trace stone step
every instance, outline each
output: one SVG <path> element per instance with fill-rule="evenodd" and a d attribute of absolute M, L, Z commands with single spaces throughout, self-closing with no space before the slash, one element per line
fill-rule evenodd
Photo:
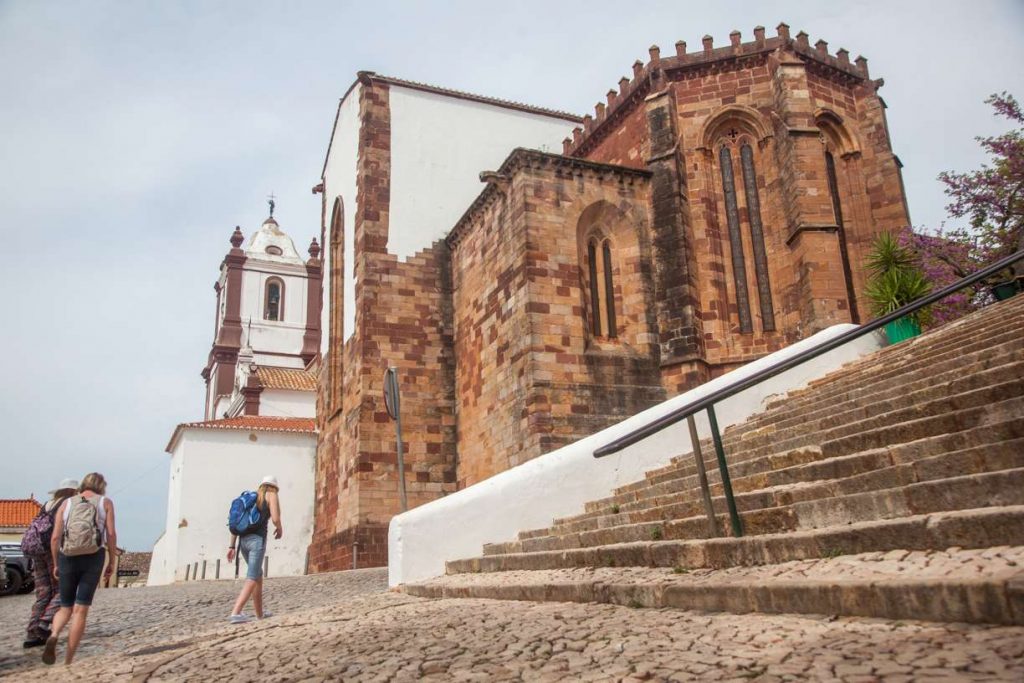
<path fill-rule="evenodd" d="M 903 401 L 907 403 L 917 402 L 922 397 L 947 389 L 951 383 L 972 382 L 975 386 L 1000 372 L 1024 378 L 1024 336 L 1011 344 L 986 349 L 980 353 L 957 358 L 944 365 L 931 367 L 928 375 L 910 381 L 902 377 L 866 393 L 852 391 L 844 395 L 843 400 L 819 405 L 784 416 L 780 416 L 756 429 L 751 429 L 729 441 L 739 447 L 757 445 L 758 441 L 794 428 L 806 431 L 844 420 L 860 411 L 865 414 L 876 412 L 884 405 L 893 405 Z"/>
<path fill-rule="evenodd" d="M 1024 317 L 1024 304 L 1017 302 L 1008 305 L 1004 302 L 980 311 L 906 342 L 885 347 L 867 356 L 854 360 L 824 377 L 812 380 L 803 388 L 792 392 L 790 398 L 799 398 L 801 394 L 818 392 L 828 385 L 860 381 L 872 373 L 864 371 L 911 363 L 917 363 L 926 358 L 934 358 L 947 353 L 952 349 L 981 344 L 999 338 L 1004 338 L 1007 332 L 1020 327 Z"/>
<path fill-rule="evenodd" d="M 905 464 L 944 452 L 969 451 L 976 446 L 1017 439 L 1024 435 L 1024 398 L 1015 398 L 1003 403 L 972 409 L 962 414 L 949 415 L 946 420 L 932 421 L 930 425 L 937 433 L 895 444 L 881 440 L 857 453 L 849 460 L 836 460 L 846 455 L 826 457 L 823 448 L 805 449 L 750 461 L 742 461 L 729 466 L 734 483 L 734 492 L 744 492 L 785 483 L 787 477 L 815 472 L 815 468 L 795 471 L 791 468 L 820 463 L 819 468 L 840 468 L 830 470 L 838 476 L 823 478 L 840 478 L 843 468 L 862 466 L 876 457 L 879 449 L 887 453 L 890 465 Z M 551 535 L 551 529 L 566 528 L 571 531 L 583 531 L 621 524 L 623 512 L 630 513 L 633 508 L 612 504 L 607 507 L 560 520 L 552 526 L 520 533 L 518 539 L 523 540 Z M 695 474 L 680 482 L 680 490 L 649 502 L 651 507 L 675 503 L 688 497 L 695 505 L 699 500 L 698 480 Z M 708 477 L 714 495 L 722 494 L 718 472 L 709 465 Z M 967 428 L 946 430 L 950 423 Z"/>
<path fill-rule="evenodd" d="M 970 362 L 969 356 L 1003 348 L 1021 348 L 1020 335 L 1014 331 L 1024 325 L 1024 316 L 1014 324 L 1002 327 L 993 335 L 982 335 L 964 340 L 951 339 L 946 342 L 947 346 L 941 353 L 924 353 L 917 350 L 902 360 L 884 357 L 885 349 L 834 372 L 804 388 L 796 390 L 785 396 L 772 400 L 764 411 L 742 425 L 736 425 L 731 428 L 739 437 L 747 430 L 757 430 L 762 424 L 774 422 L 783 414 L 803 411 L 807 407 L 818 408 L 849 397 L 871 393 L 878 387 L 902 377 L 913 376 L 928 377 L 937 368 L 944 369 L 958 362 Z M 910 351 L 912 347 L 906 347 L 903 351 Z"/>
<path fill-rule="evenodd" d="M 1024 340 L 1020 340 L 1015 349 L 1007 350 L 1003 347 L 986 349 L 978 354 L 958 358 L 944 373 L 935 368 L 931 376 L 906 385 L 897 382 L 884 391 L 871 396 L 858 396 L 849 400 L 844 405 L 851 407 L 867 399 L 869 407 L 876 400 L 887 400 L 962 377 L 970 373 L 979 373 L 1017 363 L 1015 372 L 1024 374 L 1019 364 L 1024 357 Z M 628 493 L 645 487 L 649 483 L 655 484 L 680 478 L 680 466 L 689 469 L 691 474 L 695 471 L 692 452 L 675 457 L 670 464 L 648 472 L 644 479 L 619 487 L 614 493 Z M 806 414 L 806 421 L 798 417 L 779 419 L 778 426 L 772 428 L 761 426 L 761 430 L 776 429 L 799 425 L 819 420 L 821 416 L 836 412 L 837 407 L 824 407 Z M 723 438 L 724 447 L 728 453 L 744 447 L 743 435 Z M 701 446 L 711 470 L 714 465 L 713 447 L 709 439 L 704 439 Z"/>
<path fill-rule="evenodd" d="M 885 469 L 890 474 L 849 480 L 837 479 L 801 485 L 779 486 L 736 497 L 736 503 L 746 537 L 791 530 L 830 526 L 916 514 L 1001 505 L 1024 505 L 1024 459 L 1018 442 L 1005 449 L 993 450 L 991 465 L 999 469 L 981 472 L 956 470 L 953 462 L 973 467 L 984 454 L 979 450 L 940 455 L 923 461 L 922 476 L 932 470 L 937 476 L 918 481 L 898 479 L 895 473 L 901 467 L 910 469 L 907 479 L 916 475 L 912 465 L 898 465 Z M 643 541 L 709 539 L 712 535 L 706 516 L 699 505 L 680 504 L 656 511 L 646 520 L 628 522 L 581 532 L 555 532 L 548 536 L 501 544 L 486 544 L 483 549 L 483 555 L 540 552 L 586 548 Z M 725 510 L 725 501 L 717 498 L 714 502 L 720 529 L 729 529 L 729 520 L 721 511 Z"/>
<path fill-rule="evenodd" d="M 828 558 L 793 561 L 774 565 L 725 569 L 602 568 L 513 571 L 500 574 L 460 574 L 403 586 L 404 593 L 424 598 L 459 598 L 619 604 L 632 607 L 663 608 L 740 613 L 795 613 L 977 623 L 1024 624 L 1024 547 L 1018 545 L 987 548 L 913 551 L 901 549 Z"/>
<path fill-rule="evenodd" d="M 798 453 L 807 448 L 820 445 L 823 456 L 841 455 L 911 440 L 938 433 L 963 430 L 961 423 L 982 420 L 994 403 L 1020 397 L 1024 392 L 1024 377 L 973 388 L 975 382 L 966 377 L 963 383 L 958 385 L 966 390 L 954 395 L 935 397 L 920 404 L 903 407 L 805 434 L 780 434 L 777 444 L 768 443 L 760 447 L 726 453 L 731 471 L 740 464 L 765 457 L 789 453 Z M 589 502 L 584 505 L 584 513 L 593 513 L 642 500 L 650 490 L 652 496 L 671 491 L 674 487 L 669 481 Z M 1008 418 L 1024 418 L 1024 406 L 1018 407 L 1015 402 Z M 991 376 L 987 374 L 984 379 L 991 380 Z M 949 385 L 951 392 L 955 385 Z"/>
<path fill-rule="evenodd" d="M 865 475 L 898 464 L 893 457 L 905 444 L 891 444 L 883 447 L 827 459 L 820 448 L 810 448 L 785 454 L 786 460 L 767 458 L 739 463 L 730 469 L 734 493 L 738 494 L 772 486 L 826 479 L 840 479 Z M 659 485 L 659 495 L 638 497 L 632 502 L 620 505 L 617 512 L 626 513 L 671 503 L 682 497 L 693 497 L 696 502 L 700 494 L 698 476 L 692 475 Z M 1001 423 L 987 425 L 970 431 L 975 439 L 969 443 L 980 444 L 997 444 L 1003 440 L 1024 436 L 1024 419 L 1014 418 Z M 948 444 L 955 442 L 948 437 L 961 432 L 924 437 L 927 442 L 917 446 L 911 459 L 925 457 L 921 450 L 933 446 L 926 455 L 949 451 Z M 714 476 L 708 472 L 709 488 L 714 495 L 722 494 L 719 473 L 714 469 Z M 615 511 L 606 509 L 599 512 L 607 514 Z"/>
<path fill-rule="evenodd" d="M 963 433 L 943 434 L 914 442 L 823 460 L 819 457 L 804 463 L 782 468 L 763 468 L 734 478 L 732 482 L 738 508 L 748 510 L 746 493 L 774 487 L 804 484 L 803 488 L 793 488 L 791 495 L 805 501 L 814 495 L 827 495 L 811 484 L 828 487 L 827 494 L 862 492 L 868 488 L 884 488 L 883 483 L 893 482 L 914 483 L 927 480 L 1024 466 L 1024 420 L 1011 420 L 995 425 L 988 425 Z M 705 512 L 697 480 L 693 476 L 675 493 L 612 510 L 587 515 L 549 527 L 547 534 L 532 534 L 529 538 L 586 531 L 631 523 L 697 516 Z M 716 510 L 725 510 L 721 484 L 713 481 L 709 486 Z M 958 447 L 965 443 L 975 444 L 966 448 Z"/>
<path fill-rule="evenodd" d="M 647 541 L 554 551 L 492 555 L 451 561 L 446 564 L 448 574 L 534 570 L 581 567 L 643 567 L 720 568 L 774 564 L 796 560 L 893 550 L 934 550 L 954 547 L 977 548 L 1004 545 L 1024 546 L 1024 505 L 967 508 L 953 511 L 910 515 L 894 519 L 882 519 L 817 529 L 803 529 L 786 532 L 734 538 Z"/>

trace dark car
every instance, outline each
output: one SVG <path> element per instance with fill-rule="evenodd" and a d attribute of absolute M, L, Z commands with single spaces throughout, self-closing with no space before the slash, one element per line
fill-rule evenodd
<path fill-rule="evenodd" d="M 34 588 L 34 582 L 31 559 L 25 556 L 22 552 L 19 543 L 0 543 L 0 582 L 0 597 L 20 592 L 24 593 L 30 591 Z"/>

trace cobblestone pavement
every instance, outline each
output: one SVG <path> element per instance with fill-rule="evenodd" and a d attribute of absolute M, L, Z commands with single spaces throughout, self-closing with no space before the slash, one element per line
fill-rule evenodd
<path fill-rule="evenodd" d="M 235 587 L 231 583 L 182 585 L 101 593 L 83 654 L 71 669 L 45 669 L 38 661 L 38 649 L 30 657 L 20 654 L 21 633 L 12 631 L 9 620 L 27 609 L 28 600 L 0 601 L 2 626 L 0 672 L 20 679 L 177 681 L 182 680 L 415 680 L 421 678 L 462 681 L 653 680 L 836 680 L 851 681 L 974 680 L 1024 681 L 1024 628 L 792 616 L 705 614 L 675 610 L 632 609 L 620 606 L 475 600 L 425 600 L 383 590 L 383 572 L 367 571 L 269 581 L 267 602 L 278 615 L 265 621 L 233 627 L 221 621 Z"/>

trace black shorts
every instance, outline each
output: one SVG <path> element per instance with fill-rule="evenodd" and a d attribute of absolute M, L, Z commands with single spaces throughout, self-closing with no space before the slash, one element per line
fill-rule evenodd
<path fill-rule="evenodd" d="M 67 557 L 61 552 L 58 557 L 58 573 L 60 605 L 64 607 L 71 607 L 76 604 L 86 606 L 90 606 L 101 577 L 106 554 L 106 550 L 102 548 L 94 554 Z"/>

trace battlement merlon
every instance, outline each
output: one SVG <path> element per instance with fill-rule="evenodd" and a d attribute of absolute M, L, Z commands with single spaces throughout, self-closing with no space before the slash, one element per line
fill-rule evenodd
<path fill-rule="evenodd" d="M 613 88 L 607 92 L 607 105 L 597 104 L 592 124 L 574 132 L 573 138 L 567 138 L 563 145 L 563 153 L 567 155 L 579 155 L 584 152 L 588 142 L 601 134 L 606 125 L 612 125 L 617 112 L 626 108 L 637 99 L 645 97 L 652 89 L 652 81 L 662 78 L 671 79 L 689 71 L 695 71 L 715 64 L 761 56 L 781 50 L 789 50 L 805 62 L 812 62 L 833 71 L 836 75 L 857 82 L 867 83 L 876 88 L 882 86 L 883 80 L 870 81 L 866 58 L 859 56 L 851 63 L 848 50 L 839 47 L 835 55 L 828 54 L 828 43 L 822 39 L 810 45 L 808 34 L 802 31 L 791 37 L 788 24 L 779 23 L 776 37 L 766 37 L 764 26 L 754 27 L 754 41 L 742 43 L 740 31 L 730 32 L 730 45 L 715 49 L 712 36 L 704 35 L 700 51 L 688 52 L 686 42 L 681 40 L 675 43 L 675 56 L 661 56 L 659 47 L 653 44 L 649 49 L 649 62 L 645 64 L 639 60 L 632 65 L 633 78 L 624 77 L 620 79 L 618 92 Z"/>
<path fill-rule="evenodd" d="M 653 174 L 647 170 L 586 160 L 575 157 L 519 147 L 514 149 L 496 171 L 484 171 L 480 173 L 480 180 L 488 184 L 470 205 L 446 236 L 445 241 L 451 249 L 456 247 L 461 240 L 470 223 L 500 196 L 504 195 L 513 177 L 522 170 L 551 168 L 558 172 L 575 174 L 590 173 L 604 177 L 615 176 L 625 182 L 638 181 L 647 182 Z"/>

